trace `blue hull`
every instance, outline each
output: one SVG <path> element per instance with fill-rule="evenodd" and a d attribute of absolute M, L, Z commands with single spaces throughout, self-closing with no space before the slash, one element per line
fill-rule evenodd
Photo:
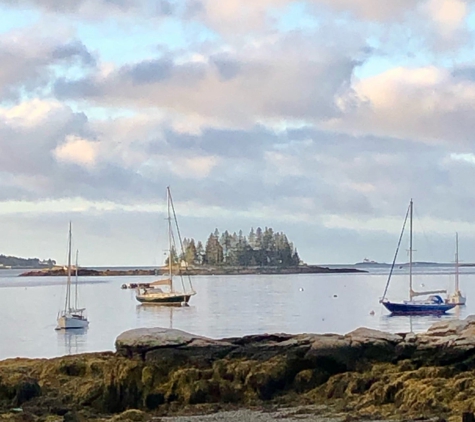
<path fill-rule="evenodd" d="M 397 315 L 441 315 L 452 309 L 457 305 L 454 304 L 428 304 L 420 303 L 422 304 L 406 303 L 399 303 L 383 302 L 383 304 L 392 314 Z"/>

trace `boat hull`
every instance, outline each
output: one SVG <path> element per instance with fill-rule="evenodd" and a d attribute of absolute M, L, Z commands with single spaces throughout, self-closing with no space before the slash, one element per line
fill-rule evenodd
<path fill-rule="evenodd" d="M 427 304 L 423 303 L 419 304 L 409 303 L 401 303 L 383 302 L 383 305 L 394 315 L 441 315 L 452 309 L 457 305 L 454 304 Z"/>
<path fill-rule="evenodd" d="M 62 316 L 58 318 L 57 322 L 58 324 L 56 328 L 57 330 L 68 329 L 80 329 L 87 328 L 89 324 L 88 320 L 83 317 L 78 317 L 73 315 L 69 315 L 67 316 Z"/>
<path fill-rule="evenodd" d="M 163 295 L 162 295 L 148 294 L 142 295 L 136 295 L 136 298 L 139 302 L 144 303 L 158 304 L 174 306 L 180 306 L 183 304 L 188 304 L 192 294 Z"/>

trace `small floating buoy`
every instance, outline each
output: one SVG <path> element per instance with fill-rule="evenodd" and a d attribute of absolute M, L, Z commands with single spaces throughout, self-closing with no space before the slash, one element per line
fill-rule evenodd
<path fill-rule="evenodd" d="M 303 291 L 305 290 L 301 287 L 300 289 L 299 287 L 299 291 Z"/>
<path fill-rule="evenodd" d="M 375 315 L 375 313 L 373 309 L 370 313 L 370 315 L 373 315 L 371 316 Z"/>
<path fill-rule="evenodd" d="M 332 296 L 335 298 L 338 296 L 335 294 Z"/>

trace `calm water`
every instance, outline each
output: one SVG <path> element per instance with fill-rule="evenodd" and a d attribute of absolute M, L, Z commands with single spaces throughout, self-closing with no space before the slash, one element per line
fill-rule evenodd
<path fill-rule="evenodd" d="M 17 277 L 20 271 L 0 270 L 0 359 L 11 357 L 51 357 L 74 353 L 113 350 L 115 338 L 125 330 L 141 327 L 171 327 L 214 338 L 218 338 L 250 334 L 283 332 L 290 333 L 346 333 L 362 326 L 393 332 L 423 331 L 435 321 L 464 317 L 475 312 L 475 268 L 463 268 L 460 279 L 463 292 L 468 296 L 467 306 L 443 317 L 390 317 L 387 312 L 378 302 L 387 279 L 388 268 L 368 268 L 369 274 L 222 276 L 193 277 L 193 283 L 198 294 L 191 299 L 189 307 L 172 308 L 138 304 L 133 291 L 120 289 L 122 283 L 152 281 L 155 277 L 80 277 L 80 300 L 87 308 L 90 326 L 86 332 L 55 332 L 57 312 L 63 307 L 65 288 L 65 277 Z M 448 267 L 417 268 L 414 285 L 419 289 L 447 288 L 453 285 L 453 269 Z M 406 269 L 398 269 L 392 279 L 388 296 L 392 300 L 406 299 L 408 290 Z"/>

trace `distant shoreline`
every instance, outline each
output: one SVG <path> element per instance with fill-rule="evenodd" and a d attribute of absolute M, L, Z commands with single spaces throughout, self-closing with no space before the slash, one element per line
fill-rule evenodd
<path fill-rule="evenodd" d="M 208 266 L 187 268 L 180 271 L 181 275 L 225 275 L 270 274 L 303 274 L 326 273 L 365 273 L 368 271 L 354 268 L 332 268 L 314 265 L 302 265 L 295 267 L 274 267 L 270 266 L 260 267 L 228 267 Z M 143 276 L 162 275 L 168 273 L 168 268 L 161 268 L 153 269 L 141 269 L 137 268 L 125 269 L 112 269 L 100 270 L 84 268 L 79 268 L 78 273 L 79 276 Z M 26 277 L 27 276 L 63 276 L 67 275 L 66 268 L 60 268 L 33 270 L 22 273 L 18 276 Z"/>

